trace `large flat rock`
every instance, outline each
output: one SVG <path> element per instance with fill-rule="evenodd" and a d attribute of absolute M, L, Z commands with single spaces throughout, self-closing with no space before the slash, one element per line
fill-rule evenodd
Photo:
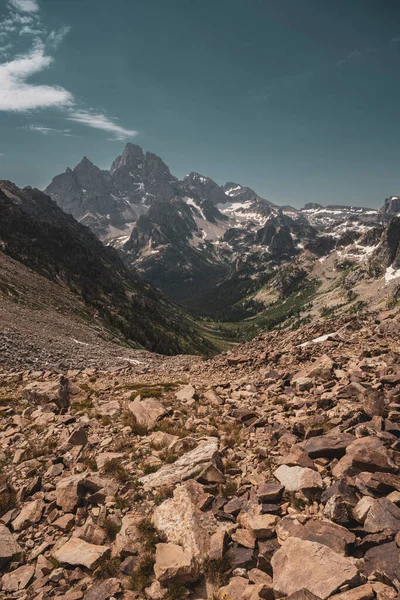
<path fill-rule="evenodd" d="M 355 584 L 358 579 L 358 571 L 352 561 L 336 553 L 326 546 L 319 543 L 307 541 L 296 538 L 289 538 L 274 555 L 271 562 L 273 569 L 273 580 L 275 593 L 286 596 L 304 589 L 309 591 L 316 596 L 324 600 L 336 592 L 345 584 Z"/>

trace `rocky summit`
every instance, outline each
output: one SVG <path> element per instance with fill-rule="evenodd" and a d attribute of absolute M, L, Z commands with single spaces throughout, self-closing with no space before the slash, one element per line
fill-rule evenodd
<path fill-rule="evenodd" d="M 0 598 L 27 600 L 110 600 L 114 599 L 273 600 L 286 597 L 292 600 L 396 600 L 400 591 L 400 342 L 399 310 L 390 310 L 316 320 L 296 330 L 271 331 L 205 362 L 192 356 L 116 367 L 33 371 L 28 365 L 0 374 Z"/>

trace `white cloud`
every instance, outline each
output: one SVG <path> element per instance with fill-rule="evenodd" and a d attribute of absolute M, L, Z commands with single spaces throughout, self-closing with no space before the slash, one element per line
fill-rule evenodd
<path fill-rule="evenodd" d="M 10 3 L 13 8 L 22 12 L 35 13 L 39 11 L 39 5 L 37 1 L 38 0 L 10 0 Z"/>
<path fill-rule="evenodd" d="M 41 73 L 55 62 L 50 52 L 58 47 L 70 30 L 68 26 L 51 32 L 42 22 L 39 14 L 39 5 L 37 0 L 8 0 L 9 11 L 7 16 L 0 24 L 0 56 L 4 58 L 0 65 L 0 111 L 13 112 L 24 112 L 47 108 L 55 108 L 63 111 L 67 120 L 109 133 L 115 140 L 124 140 L 135 136 L 138 132 L 119 126 L 117 119 L 108 117 L 104 112 L 84 108 L 69 91 L 58 85 L 45 85 L 31 82 L 32 76 Z M 12 49 L 17 41 L 17 36 L 31 37 L 33 45 L 31 49 L 22 54 L 12 53 Z M 25 129 L 45 135 L 52 133 L 60 133 L 66 136 L 72 136 L 69 130 L 59 129 L 32 124 Z"/>
<path fill-rule="evenodd" d="M 71 28 L 70 26 L 66 26 L 57 31 L 51 31 L 47 38 L 46 42 L 54 48 L 57 48 L 61 43 L 69 32 L 70 32 Z"/>
<path fill-rule="evenodd" d="M 70 129 L 60 129 L 42 126 L 40 125 L 36 125 L 32 124 L 25 127 L 23 128 L 34 132 L 40 133 L 43 135 L 47 135 L 55 133 L 60 133 L 65 135 L 70 136 Z"/>
<path fill-rule="evenodd" d="M 0 111 L 8 111 L 15 112 L 26 111 L 41 108 L 69 106 L 73 103 L 73 95 L 60 86 L 34 85 L 26 82 L 31 76 L 46 69 L 53 61 L 52 57 L 45 55 L 43 44 L 39 43 L 27 54 L 19 56 L 8 62 L 0 64 Z"/>
<path fill-rule="evenodd" d="M 93 128 L 103 130 L 113 134 L 115 139 L 124 140 L 137 135 L 137 131 L 124 128 L 115 123 L 115 119 L 110 118 L 103 114 L 99 114 L 84 110 L 72 110 L 68 116 L 68 120 L 83 124 Z"/>

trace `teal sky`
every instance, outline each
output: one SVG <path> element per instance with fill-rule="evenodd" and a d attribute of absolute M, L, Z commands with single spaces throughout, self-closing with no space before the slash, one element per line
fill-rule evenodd
<path fill-rule="evenodd" d="M 112 0 L 0 0 L 0 179 L 9 179 L 21 186 L 45 187 L 54 175 L 76 165 L 85 154 L 100 167 L 107 168 L 129 140 L 161 156 L 179 178 L 193 169 L 220 182 L 233 181 L 249 186 L 271 201 L 299 206 L 307 202 L 338 203 L 380 206 L 387 195 L 400 194 L 399 146 L 400 142 L 400 2 L 394 0 Z"/>

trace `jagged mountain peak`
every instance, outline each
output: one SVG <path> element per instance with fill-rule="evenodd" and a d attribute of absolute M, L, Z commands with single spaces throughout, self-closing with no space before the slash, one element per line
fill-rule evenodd
<path fill-rule="evenodd" d="M 131 143 L 127 143 L 122 154 L 115 159 L 112 164 L 110 170 L 112 176 L 119 168 L 124 167 L 136 169 L 143 162 L 144 158 L 144 153 L 143 149 L 139 146 Z"/>

